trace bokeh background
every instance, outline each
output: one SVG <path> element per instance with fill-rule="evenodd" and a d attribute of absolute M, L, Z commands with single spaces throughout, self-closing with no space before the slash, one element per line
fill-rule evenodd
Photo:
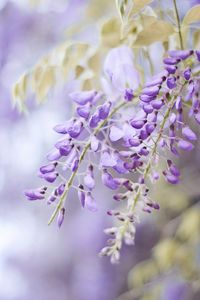
<path fill-rule="evenodd" d="M 47 222 L 52 210 L 43 203 L 30 203 L 23 197 L 23 189 L 38 185 L 39 181 L 35 175 L 38 168 L 44 161 L 46 153 L 57 138 L 51 129 L 56 124 L 70 116 L 71 109 L 68 103 L 68 92 L 78 83 L 74 82 L 67 83 L 50 94 L 48 101 L 40 106 L 35 105 L 34 99 L 30 96 L 28 103 L 29 110 L 28 114 L 20 114 L 12 104 L 11 87 L 21 74 L 32 67 L 42 57 L 68 38 L 98 44 L 98 27 L 95 19 L 105 18 L 113 13 L 114 6 L 107 4 L 108 1 L 66 0 L 53 1 L 49 0 L 36 1 L 20 0 L 0 0 L 0 142 L 0 300 L 95 300 L 131 299 L 192 300 L 200 300 L 200 238 L 200 210 L 198 204 L 200 196 L 200 168 L 199 147 L 183 161 L 178 162 L 183 171 L 184 183 L 177 189 L 170 188 L 162 182 L 153 192 L 161 204 L 161 212 L 143 218 L 143 222 L 138 227 L 135 247 L 124 247 L 120 264 L 115 266 L 111 265 L 107 259 L 99 258 L 97 254 L 104 245 L 105 241 L 103 230 L 110 221 L 106 215 L 106 208 L 113 203 L 108 194 L 96 191 L 100 209 L 97 214 L 93 214 L 81 209 L 75 195 L 71 193 L 64 223 L 60 231 L 55 224 L 48 227 Z M 186 9 L 196 1 L 177 1 L 185 4 L 181 9 Z"/>

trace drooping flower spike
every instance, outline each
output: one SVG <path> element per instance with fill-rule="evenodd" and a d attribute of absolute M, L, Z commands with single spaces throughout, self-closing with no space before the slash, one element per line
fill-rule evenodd
<path fill-rule="evenodd" d="M 124 84 L 123 80 L 119 81 L 119 69 L 128 70 L 128 75 L 135 74 L 136 70 L 130 71 L 134 67 L 131 61 L 130 48 L 124 64 L 113 68 L 112 73 L 109 67 L 110 55 L 107 60 L 106 71 L 109 78 L 110 85 L 115 88 L 117 96 L 111 100 L 104 92 L 86 91 L 71 93 L 70 97 L 76 105 L 76 116 L 67 122 L 58 125 L 53 128 L 61 137 L 47 157 L 50 162 L 39 169 L 39 175 L 48 184 L 38 189 L 26 191 L 26 195 L 29 200 L 47 200 L 47 203 L 54 206 L 54 211 L 49 222 L 50 224 L 56 217 L 59 228 L 62 224 L 65 214 L 67 195 L 70 188 L 75 188 L 82 207 L 94 212 L 99 209 L 93 194 L 95 187 L 95 174 L 98 170 L 101 174 L 102 184 L 113 192 L 113 196 L 116 206 L 120 203 L 120 207 L 113 210 L 108 209 L 108 215 L 115 217 L 119 222 L 119 226 L 106 229 L 105 233 L 111 235 L 107 246 L 101 250 L 101 255 L 111 256 L 111 262 L 117 262 L 120 256 L 120 251 L 123 242 L 129 245 L 134 243 L 135 227 L 139 221 L 141 212 L 151 213 L 151 210 L 159 210 L 159 204 L 148 195 L 151 187 L 151 182 L 155 183 L 161 176 L 170 184 L 179 184 L 181 177 L 180 171 L 173 161 L 173 157 L 179 156 L 183 151 L 189 151 L 193 150 L 197 136 L 191 127 L 189 121 L 191 117 L 200 125 L 200 80 L 198 68 L 200 57 L 200 52 L 191 50 L 177 51 L 170 51 L 164 61 L 164 70 L 145 84 L 142 90 L 136 85 Z M 160 159 L 164 162 L 164 169 L 160 171 Z M 95 164 L 91 160 L 91 152 L 96 157 Z M 120 82 L 120 87 L 117 91 L 116 82 Z M 130 174 L 134 174 L 134 180 L 130 179 Z M 118 54 L 115 49 L 114 55 Z M 131 82 L 128 78 L 126 83 Z"/>

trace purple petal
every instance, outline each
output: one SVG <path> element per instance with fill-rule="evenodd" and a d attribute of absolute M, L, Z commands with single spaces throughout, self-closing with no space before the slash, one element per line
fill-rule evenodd
<path fill-rule="evenodd" d="M 94 212 L 98 211 L 97 205 L 93 197 L 89 191 L 86 195 L 85 200 L 85 204 L 86 208 L 92 212 Z"/>
<path fill-rule="evenodd" d="M 142 94 L 145 95 L 152 97 L 154 97 L 158 95 L 160 88 L 159 86 L 150 86 L 152 87 L 147 87 L 142 90 Z M 141 98 L 140 99 L 143 101 Z"/>
<path fill-rule="evenodd" d="M 153 96 L 151 96 L 144 94 L 140 95 L 139 97 L 142 102 L 148 103 L 155 99 L 155 97 Z"/>
<path fill-rule="evenodd" d="M 144 126 L 145 122 L 142 120 L 132 120 L 130 123 L 132 127 L 136 129 L 140 129 Z"/>
<path fill-rule="evenodd" d="M 97 92 L 93 90 L 92 91 L 88 91 L 74 92 L 69 95 L 70 98 L 75 102 L 80 105 L 84 105 L 88 103 L 88 102 L 92 102 L 95 97 L 97 94 Z"/>
<path fill-rule="evenodd" d="M 189 142 L 184 140 L 180 140 L 178 143 L 178 147 L 183 150 L 185 151 L 189 151 L 193 150 L 194 146 L 193 144 Z"/>
<path fill-rule="evenodd" d="M 85 192 L 83 186 L 84 185 L 79 185 L 79 189 L 81 190 L 78 190 L 78 197 L 80 201 L 82 207 L 84 208 L 85 206 Z"/>
<path fill-rule="evenodd" d="M 65 185 L 66 184 L 62 183 L 55 189 L 55 194 L 56 196 L 60 196 L 64 193 L 65 189 Z"/>
<path fill-rule="evenodd" d="M 58 173 L 54 172 L 51 173 L 41 174 L 40 177 L 44 178 L 47 182 L 52 183 L 57 179 L 58 175 Z"/>
<path fill-rule="evenodd" d="M 110 129 L 109 137 L 112 142 L 118 141 L 119 140 L 124 136 L 124 132 L 119 128 L 116 126 L 112 126 Z"/>
<path fill-rule="evenodd" d="M 162 100 L 153 100 L 151 103 L 152 107 L 155 109 L 159 110 L 164 104 Z"/>
<path fill-rule="evenodd" d="M 99 147 L 99 140 L 94 136 L 92 136 L 91 139 L 91 150 L 95 152 L 98 151 Z"/>
<path fill-rule="evenodd" d="M 196 50 L 195 52 L 198 60 L 200 63 L 200 51 Z"/>
<path fill-rule="evenodd" d="M 44 193 L 44 192 L 42 193 L 37 189 L 33 190 L 26 190 L 24 193 L 27 198 L 29 199 L 27 200 L 41 200 L 45 198 Z"/>
<path fill-rule="evenodd" d="M 101 162 L 100 162 L 102 166 L 107 167 L 111 167 L 115 166 L 117 162 L 116 157 L 115 157 L 112 155 L 107 151 L 103 151 L 101 157 Z"/>
<path fill-rule="evenodd" d="M 191 70 L 192 69 L 188 68 L 184 71 L 184 78 L 188 81 L 190 79 L 191 75 Z"/>
<path fill-rule="evenodd" d="M 79 160 L 78 159 L 74 159 L 74 161 L 72 163 L 71 167 L 71 171 L 74 172 L 78 169 L 79 164 Z"/>
<path fill-rule="evenodd" d="M 143 109 L 145 113 L 149 114 L 153 112 L 153 107 L 149 104 L 145 104 L 144 106 L 143 104 Z"/>
<path fill-rule="evenodd" d="M 95 181 L 93 177 L 89 174 L 87 174 L 84 178 L 84 183 L 86 187 L 90 190 L 93 190 L 95 186 Z"/>
<path fill-rule="evenodd" d="M 170 57 L 177 59 L 185 60 L 186 59 L 193 54 L 193 50 L 171 50 L 173 51 L 169 51 L 168 53 Z"/>
<path fill-rule="evenodd" d="M 40 167 L 40 171 L 42 174 L 49 173 L 55 171 L 55 169 L 57 165 L 57 163 L 50 163 L 50 164 Z"/>
<path fill-rule="evenodd" d="M 102 176 L 102 181 L 104 185 L 113 190 L 115 190 L 119 188 L 120 184 L 113 178 L 111 174 L 110 174 L 105 170 L 104 169 Z"/>
<path fill-rule="evenodd" d="M 57 149 L 53 149 L 52 151 L 47 154 L 47 159 L 50 161 L 54 161 L 60 159 L 61 157 L 60 151 Z"/>
<path fill-rule="evenodd" d="M 77 107 L 77 114 L 81 117 L 85 119 L 89 119 L 88 118 L 90 114 L 91 108 L 89 106 L 85 107 L 87 106 L 83 107 Z"/>
<path fill-rule="evenodd" d="M 180 59 L 174 58 L 166 58 L 163 60 L 164 64 L 171 65 L 176 65 L 179 61 L 180 63 Z"/>
<path fill-rule="evenodd" d="M 182 130 L 182 133 L 185 138 L 192 141 L 195 140 L 197 140 L 197 137 L 195 133 L 187 126 L 188 127 L 184 127 Z"/>
<path fill-rule="evenodd" d="M 167 82 L 166 82 L 169 89 L 172 89 L 176 87 L 176 78 L 175 77 L 171 77 L 167 79 Z"/>
<path fill-rule="evenodd" d="M 68 134 L 69 134 L 71 138 L 77 138 L 80 134 L 83 128 L 83 123 L 80 121 L 76 121 L 72 126 L 68 128 Z"/>
<path fill-rule="evenodd" d="M 108 116 L 110 111 L 111 106 L 111 102 L 107 102 L 109 103 L 106 103 L 100 106 L 98 109 L 99 114 L 98 115 L 101 120 L 105 120 Z"/>
<path fill-rule="evenodd" d="M 89 126 L 92 128 L 98 127 L 97 126 L 100 120 L 99 115 L 100 114 L 96 113 L 92 115 L 89 121 Z"/>
<path fill-rule="evenodd" d="M 61 208 L 58 215 L 57 222 L 59 228 L 60 228 L 64 220 L 65 212 L 65 208 Z"/>
<path fill-rule="evenodd" d="M 165 68 L 168 72 L 170 74 L 175 74 L 177 69 L 177 66 L 171 65 L 166 65 Z"/>

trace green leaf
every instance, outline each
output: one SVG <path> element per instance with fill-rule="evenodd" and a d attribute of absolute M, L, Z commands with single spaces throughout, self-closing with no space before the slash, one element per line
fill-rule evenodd
<path fill-rule="evenodd" d="M 199 5 L 193 6 L 186 14 L 183 20 L 183 24 L 186 25 L 188 25 L 192 23 L 199 22 L 200 20 L 200 3 Z"/>

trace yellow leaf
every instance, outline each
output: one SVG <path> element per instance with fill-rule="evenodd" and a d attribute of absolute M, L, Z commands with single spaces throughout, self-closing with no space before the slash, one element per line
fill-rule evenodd
<path fill-rule="evenodd" d="M 153 0 L 134 0 L 133 3 L 131 11 L 130 10 L 131 15 L 137 14 L 138 13 L 146 6 L 150 4 Z"/>
<path fill-rule="evenodd" d="M 103 45 L 110 48 L 111 47 L 115 47 L 119 45 L 120 43 L 120 33 L 121 25 L 119 19 L 114 17 L 105 22 L 102 26 L 101 31 L 101 41 Z"/>
<path fill-rule="evenodd" d="M 160 41 L 167 41 L 170 35 L 172 35 L 174 32 L 173 26 L 165 21 L 157 20 L 156 21 L 152 23 L 147 27 L 139 33 L 137 38 L 133 45 L 135 47 L 149 46 L 150 45 L 155 42 Z"/>
<path fill-rule="evenodd" d="M 186 25 L 190 25 L 188 24 L 194 23 L 200 21 L 200 4 L 195 6 L 194 6 L 188 11 L 183 20 L 183 24 Z"/>

